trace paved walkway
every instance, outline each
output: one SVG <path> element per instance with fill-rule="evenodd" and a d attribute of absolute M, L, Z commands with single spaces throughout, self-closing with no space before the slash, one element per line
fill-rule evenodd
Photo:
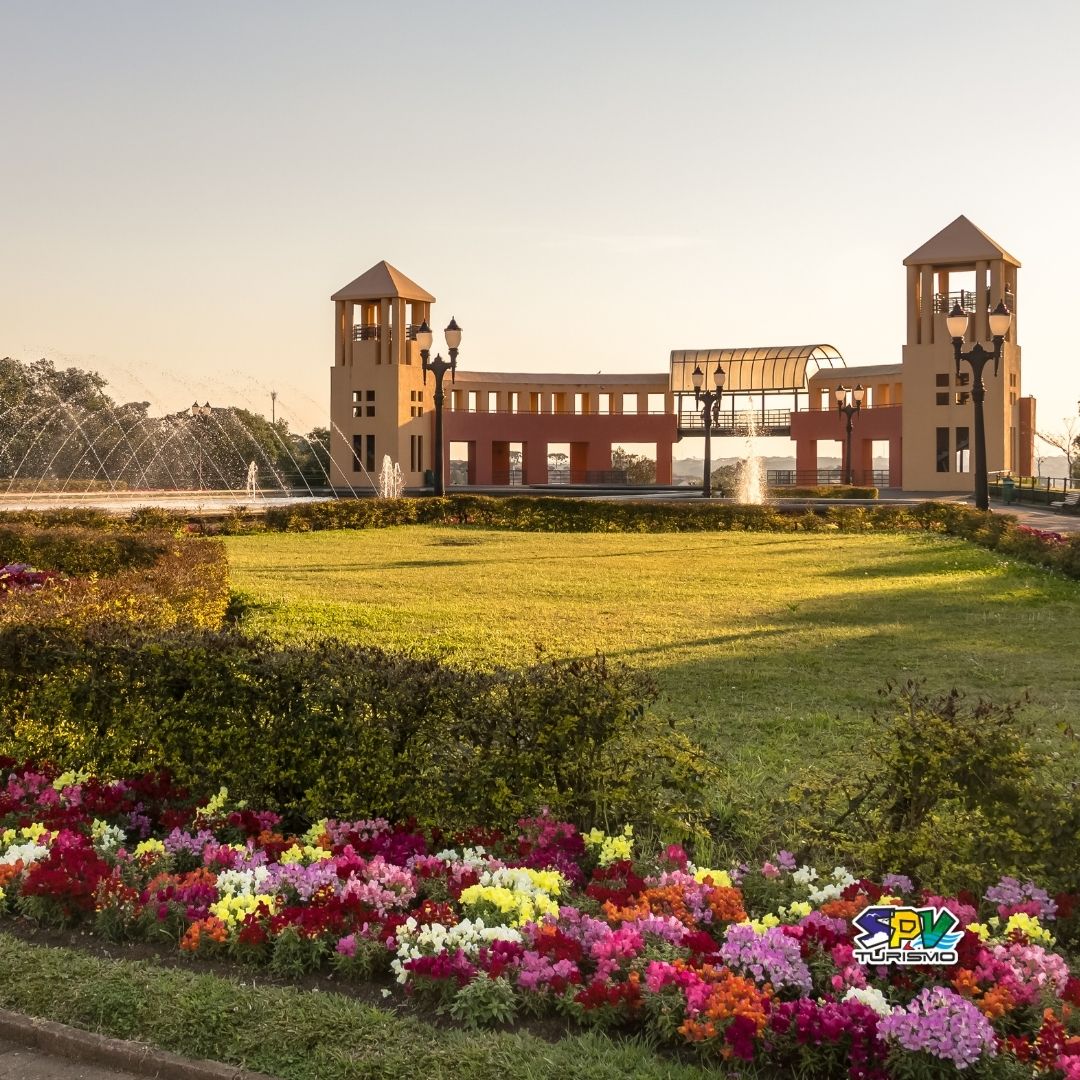
<path fill-rule="evenodd" d="M 98 1034 L 0 1009 L 0 1080 L 149 1080 L 274 1080 L 264 1074 L 207 1060 L 188 1059 L 144 1044 L 109 1038 Z"/>
<path fill-rule="evenodd" d="M 146 1080 L 145 1074 L 141 1079 L 134 1074 L 85 1064 L 62 1057 L 54 1057 L 12 1042 L 0 1040 L 0 1080 Z"/>

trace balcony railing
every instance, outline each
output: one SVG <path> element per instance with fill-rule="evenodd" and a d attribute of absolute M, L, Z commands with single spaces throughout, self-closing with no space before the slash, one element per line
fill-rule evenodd
<path fill-rule="evenodd" d="M 383 328 L 376 324 L 371 325 L 353 325 L 353 340 L 381 340 L 383 336 Z M 415 340 L 419 327 L 414 324 L 408 324 L 405 328 L 406 340 Z"/>
<path fill-rule="evenodd" d="M 972 315 L 978 310 L 978 292 L 973 290 L 961 290 L 957 292 L 943 293 L 934 293 L 933 298 L 933 314 L 949 314 L 955 304 L 959 304 L 961 311 Z M 1011 291 L 1006 290 L 1004 300 L 1010 311 L 1016 312 L 1015 299 Z M 990 290 L 988 288 L 985 292 L 985 309 L 992 307 Z"/>
<path fill-rule="evenodd" d="M 837 486 L 845 483 L 844 474 L 840 467 L 811 470 L 767 470 L 766 479 L 768 488 L 785 487 Z M 887 487 L 889 483 L 889 469 L 861 469 L 855 468 L 853 472 L 853 479 L 856 486 L 866 486 Z"/>
<path fill-rule="evenodd" d="M 790 435 L 792 410 L 787 409 L 754 410 L 755 433 L 760 436 Z M 745 412 L 736 412 L 734 417 L 728 412 L 721 411 L 719 418 L 712 424 L 712 434 L 720 437 L 745 436 L 747 432 L 747 422 Z M 704 422 L 700 411 L 680 413 L 678 417 L 678 426 L 680 434 L 693 434 L 704 433 Z"/>

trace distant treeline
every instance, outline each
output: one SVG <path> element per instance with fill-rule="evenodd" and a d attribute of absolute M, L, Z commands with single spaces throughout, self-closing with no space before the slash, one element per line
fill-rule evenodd
<path fill-rule="evenodd" d="M 318 428 L 305 435 L 291 433 L 284 419 L 273 424 L 261 415 L 238 407 L 199 408 L 162 416 L 150 416 L 148 402 L 117 403 L 107 392 L 107 382 L 101 375 L 76 368 L 58 369 L 47 359 L 26 363 L 7 357 L 0 360 L 0 481 L 12 490 L 146 489 L 243 489 L 251 461 L 258 466 L 258 483 L 264 487 L 326 486 L 329 461 L 329 430 Z"/>

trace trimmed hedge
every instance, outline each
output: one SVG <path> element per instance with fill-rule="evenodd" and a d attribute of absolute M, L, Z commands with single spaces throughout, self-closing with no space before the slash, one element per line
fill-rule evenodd
<path fill-rule="evenodd" d="M 126 534 L 66 526 L 53 529 L 0 525 L 0 563 L 26 562 L 41 570 L 55 570 L 74 577 L 50 583 L 41 589 L 4 596 L 0 602 L 0 627 L 18 625 L 87 627 L 102 623 L 126 624 L 146 630 L 185 626 L 204 628 L 220 628 L 229 607 L 228 569 L 225 548 L 218 539 L 179 540 L 160 532 Z"/>
<path fill-rule="evenodd" d="M 0 753 L 124 776 L 166 766 L 181 783 L 203 792 L 226 784 L 233 795 L 312 819 L 329 813 L 407 819 L 450 828 L 482 824 L 505 825 L 544 806 L 585 826 L 604 820 L 629 820 L 677 837 L 698 831 L 708 816 L 704 794 L 715 778 L 695 747 L 676 730 L 644 714 L 654 687 L 647 677 L 602 658 L 538 662 L 521 670 L 462 671 L 429 657 L 360 648 L 330 640 L 288 646 L 231 631 L 172 630 L 143 635 L 121 626 L 100 626 L 85 630 L 19 625 L 0 628 Z"/>
<path fill-rule="evenodd" d="M 577 500 L 569 498 L 519 496 L 503 498 L 457 494 L 440 498 L 332 500 L 269 508 L 260 515 L 239 510 L 225 518 L 206 521 L 151 507 L 138 509 L 126 520 L 87 510 L 38 511 L 0 515 L 0 524 L 18 520 L 40 526 L 78 524 L 110 533 L 155 530 L 208 534 L 226 534 L 268 531 L 310 531 L 426 524 L 550 532 L 682 532 L 723 531 L 816 532 L 922 531 L 963 537 L 982 546 L 1080 578 L 1080 535 L 1061 537 L 1020 526 L 1009 514 L 981 512 L 959 503 L 934 502 L 864 506 L 821 506 L 795 510 L 772 505 L 751 506 L 695 500 L 680 503 Z"/>
<path fill-rule="evenodd" d="M 159 532 L 122 532 L 107 530 L 96 523 L 92 526 L 69 524 L 44 525 L 16 522 L 0 519 L 0 565 L 12 563 L 27 563 L 38 569 L 54 570 L 67 575 L 111 575 L 126 569 L 151 567 L 166 552 L 176 544 L 170 534 Z"/>

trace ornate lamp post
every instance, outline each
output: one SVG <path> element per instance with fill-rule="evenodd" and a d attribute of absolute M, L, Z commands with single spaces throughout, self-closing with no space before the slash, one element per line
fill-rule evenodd
<path fill-rule="evenodd" d="M 692 374 L 696 405 L 701 407 L 705 433 L 703 495 L 707 499 L 712 496 L 711 481 L 711 431 L 713 423 L 719 416 L 719 407 L 726 376 L 724 370 L 718 363 L 713 375 L 715 390 L 703 391 L 704 373 L 697 364 Z"/>
<path fill-rule="evenodd" d="M 421 325 L 416 334 L 421 354 L 423 375 L 425 384 L 428 371 L 433 372 L 435 379 L 434 403 L 435 407 L 434 460 L 434 496 L 445 495 L 444 472 L 443 421 L 442 415 L 445 397 L 443 389 L 443 377 L 448 370 L 451 374 L 451 382 L 455 382 L 456 363 L 462 332 L 453 316 L 444 333 L 450 359 L 446 361 L 438 354 L 433 360 L 429 360 L 433 334 L 426 321 Z"/>
<path fill-rule="evenodd" d="M 977 509 L 989 511 L 989 502 L 983 406 L 986 390 L 983 380 L 983 369 L 991 358 L 994 362 L 994 374 L 997 376 L 1004 338 L 1011 324 L 1012 314 L 1002 300 L 989 315 L 989 325 L 994 349 L 987 352 L 979 341 L 967 352 L 962 351 L 970 316 L 956 303 L 945 321 L 953 344 L 957 376 L 959 376 L 961 359 L 968 362 L 972 372 L 971 394 L 974 406 L 975 472 L 975 501 Z"/>
<path fill-rule="evenodd" d="M 846 473 L 844 482 L 849 486 L 853 486 L 852 435 L 854 416 L 860 411 L 865 395 L 865 388 L 858 383 L 854 389 L 850 390 L 842 385 L 838 386 L 834 393 L 838 411 L 846 417 Z"/>

